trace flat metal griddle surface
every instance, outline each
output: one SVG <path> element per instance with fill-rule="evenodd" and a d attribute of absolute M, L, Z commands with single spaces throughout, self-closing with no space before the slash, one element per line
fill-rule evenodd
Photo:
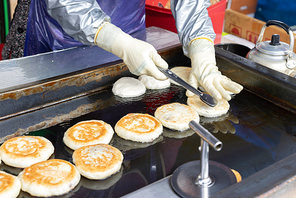
<path fill-rule="evenodd" d="M 210 149 L 210 160 L 222 163 L 230 168 L 237 170 L 241 174 L 243 179 L 294 153 L 296 150 L 295 146 L 296 140 L 296 120 L 294 114 L 256 96 L 244 90 L 230 101 L 230 108 L 229 112 L 226 116 L 215 119 L 209 119 L 201 118 L 202 125 L 210 131 L 215 131 L 214 135 L 223 142 L 223 147 L 221 151 L 217 152 Z M 124 161 L 121 172 L 118 173 L 105 180 L 99 181 L 91 181 L 83 177 L 77 187 L 67 194 L 59 197 L 71 197 L 75 198 L 94 197 L 120 197 L 150 184 L 172 174 L 175 169 L 184 163 L 199 159 L 198 147 L 200 144 L 200 138 L 192 131 L 178 132 L 166 129 L 164 133 L 156 140 L 150 144 L 146 143 L 138 143 L 124 140 L 120 138 L 115 134 L 111 142 L 112 145 L 120 149 L 124 155 Z M 81 121 L 96 119 L 102 120 L 114 126 L 119 119 L 128 113 L 147 113 L 153 115 L 156 108 L 164 104 L 175 102 L 186 103 L 185 89 L 175 85 L 173 85 L 169 88 L 158 91 L 147 90 L 147 93 L 141 97 L 128 100 L 117 97 L 113 95 L 111 88 L 76 100 L 101 101 L 105 103 L 103 108 L 70 120 L 42 130 L 30 133 L 30 135 L 40 135 L 49 139 L 53 144 L 55 148 L 54 158 L 63 159 L 72 162 L 72 150 L 63 144 L 62 138 L 65 131 L 73 125 Z M 0 169 L 16 175 L 22 170 L 13 168 L 2 163 Z M 218 128 L 225 128 L 235 127 L 235 133 L 217 131 Z M 25 197 L 32 197 L 27 193 L 21 192 L 18 198 Z M 51 116 L 45 113 L 43 116 Z"/>

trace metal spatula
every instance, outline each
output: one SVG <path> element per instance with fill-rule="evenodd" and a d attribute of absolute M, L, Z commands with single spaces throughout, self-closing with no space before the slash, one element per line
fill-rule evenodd
<path fill-rule="evenodd" d="M 193 87 L 186 82 L 170 70 L 169 69 L 165 69 L 158 67 L 159 70 L 166 76 L 172 80 L 176 82 L 182 86 L 186 89 L 192 92 L 198 96 L 200 97 L 201 101 L 202 101 L 206 104 L 212 107 L 216 106 L 217 102 L 217 100 L 213 98 L 213 97 L 208 94 L 203 93 Z"/>

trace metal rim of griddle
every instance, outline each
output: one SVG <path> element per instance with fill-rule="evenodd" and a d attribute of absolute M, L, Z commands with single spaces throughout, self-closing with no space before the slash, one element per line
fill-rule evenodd
<path fill-rule="evenodd" d="M 200 160 L 196 160 L 184 164 L 177 168 L 174 172 L 171 178 L 171 185 L 173 189 L 179 196 L 189 198 L 204 197 L 208 197 L 224 189 L 233 184 L 237 183 L 236 178 L 234 174 L 231 169 L 224 165 L 220 163 L 213 161 L 209 161 L 210 175 L 211 180 L 212 178 L 212 183 L 207 187 L 202 187 L 196 184 L 195 185 L 196 179 L 200 173 Z"/>

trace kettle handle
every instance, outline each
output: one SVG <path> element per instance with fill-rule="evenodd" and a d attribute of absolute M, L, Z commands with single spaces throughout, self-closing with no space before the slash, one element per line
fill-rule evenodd
<path fill-rule="evenodd" d="M 274 25 L 279 27 L 285 30 L 289 36 L 290 38 L 290 45 L 288 50 L 288 54 L 291 54 L 293 52 L 294 42 L 294 38 L 293 33 L 291 29 L 288 25 L 283 22 L 275 20 L 270 20 L 265 24 L 264 24 L 260 32 L 258 39 L 256 43 L 256 45 L 261 42 L 262 42 L 264 32 L 267 26 L 268 28 L 270 25 Z"/>
<path fill-rule="evenodd" d="M 289 34 L 289 30 L 291 29 L 288 25 L 283 22 L 275 20 L 270 20 L 266 22 L 266 27 L 268 27 L 272 25 L 274 25 L 280 27 L 286 31 L 287 33 L 288 34 Z"/>

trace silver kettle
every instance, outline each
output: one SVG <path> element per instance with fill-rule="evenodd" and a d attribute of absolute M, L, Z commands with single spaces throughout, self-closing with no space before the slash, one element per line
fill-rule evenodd
<path fill-rule="evenodd" d="M 290 27 L 286 24 L 280 21 L 271 20 L 264 24 L 259 35 L 258 39 L 254 48 L 250 50 L 246 57 L 251 60 L 258 63 L 270 68 L 286 74 L 291 76 L 295 76 L 296 72 L 296 56 L 293 51 L 294 43 L 294 38 L 293 33 Z M 290 37 L 290 46 L 286 43 L 280 41 L 280 35 L 276 34 L 272 35 L 271 41 L 266 41 L 262 42 L 264 32 L 266 28 L 271 25 L 274 25 L 284 29 Z"/>

